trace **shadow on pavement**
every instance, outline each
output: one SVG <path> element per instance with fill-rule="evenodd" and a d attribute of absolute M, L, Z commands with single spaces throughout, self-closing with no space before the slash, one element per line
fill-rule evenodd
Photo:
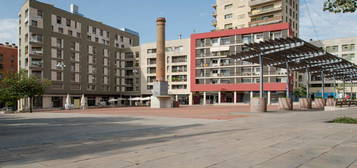
<path fill-rule="evenodd" d="M 105 152 L 116 151 L 131 147 L 169 141 L 171 140 L 209 134 L 222 133 L 222 131 L 218 132 L 213 131 L 195 134 L 191 134 L 176 136 L 175 132 L 182 129 L 190 128 L 200 126 L 200 124 L 196 124 L 181 126 L 173 126 L 147 125 L 137 124 L 137 121 L 143 121 L 148 119 L 131 117 L 84 117 L 62 118 L 18 118 L 0 115 L 0 165 L 21 165 L 27 163 L 60 159 L 68 159 L 83 155 Z M 134 124 L 129 122 L 137 120 Z"/>

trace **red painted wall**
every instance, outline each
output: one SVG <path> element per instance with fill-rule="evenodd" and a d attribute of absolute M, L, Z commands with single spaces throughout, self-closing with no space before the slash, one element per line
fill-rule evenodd
<path fill-rule="evenodd" d="M 191 34 L 191 72 L 190 76 L 191 84 L 191 91 L 259 91 L 259 84 L 255 83 L 239 84 L 196 84 L 196 40 L 206 38 L 213 38 L 229 36 L 243 34 L 247 34 L 271 31 L 288 30 L 288 35 L 292 36 L 291 26 L 287 23 L 281 23 L 269 25 L 259 26 L 248 28 L 239 29 L 223 30 L 211 32 L 195 34 Z M 285 91 L 287 87 L 286 88 L 286 83 L 264 83 L 264 91 Z"/>

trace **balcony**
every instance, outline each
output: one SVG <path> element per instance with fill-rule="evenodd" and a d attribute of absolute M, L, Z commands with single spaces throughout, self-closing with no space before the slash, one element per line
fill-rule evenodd
<path fill-rule="evenodd" d="M 42 37 L 43 36 L 41 36 L 35 35 L 37 36 L 33 36 L 30 38 L 30 42 L 37 43 L 42 43 L 43 42 Z"/>
<path fill-rule="evenodd" d="M 276 1 L 277 0 L 250 0 L 249 3 L 250 8 L 251 7 L 264 4 L 269 3 Z"/>
<path fill-rule="evenodd" d="M 33 48 L 32 49 L 30 52 L 31 55 L 42 55 L 43 53 L 42 47 L 41 49 L 37 49 Z"/>
<path fill-rule="evenodd" d="M 267 9 L 255 10 L 248 13 L 250 17 L 252 17 L 260 15 L 269 13 L 274 12 L 281 11 L 282 9 L 282 7 L 280 6 L 278 7 L 276 7 Z"/>
<path fill-rule="evenodd" d="M 250 27 L 258 26 L 262 25 L 271 24 L 282 22 L 283 18 L 282 20 L 282 16 L 275 16 L 275 17 L 263 19 L 254 21 L 252 21 L 249 23 Z"/>
<path fill-rule="evenodd" d="M 36 68 L 42 68 L 43 66 L 43 64 L 41 60 L 35 60 L 31 61 L 31 67 Z"/>
<path fill-rule="evenodd" d="M 212 16 L 216 18 L 217 16 L 217 12 L 215 10 L 213 13 L 212 11 Z"/>
<path fill-rule="evenodd" d="M 212 26 L 216 27 L 217 25 L 217 21 L 216 20 L 212 20 L 212 24 L 211 22 Z"/>

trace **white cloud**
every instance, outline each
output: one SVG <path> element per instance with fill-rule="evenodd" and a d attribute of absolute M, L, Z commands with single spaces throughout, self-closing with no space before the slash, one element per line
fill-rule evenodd
<path fill-rule="evenodd" d="M 17 36 L 18 24 L 18 20 L 16 19 L 0 19 L 0 43 L 10 42 L 11 43 L 17 43 Z"/>
<path fill-rule="evenodd" d="M 331 39 L 345 37 L 357 36 L 357 14 L 355 13 L 351 14 L 351 13 L 338 14 L 326 12 L 322 11 L 323 4 L 325 0 L 300 0 L 300 9 L 301 13 L 300 18 L 300 37 L 306 40 L 311 39 L 317 40 Z M 310 11 L 312 22 L 309 16 L 308 11 Z M 308 8 L 307 7 L 304 2 L 307 2 Z M 316 34 L 313 29 L 315 26 Z"/>

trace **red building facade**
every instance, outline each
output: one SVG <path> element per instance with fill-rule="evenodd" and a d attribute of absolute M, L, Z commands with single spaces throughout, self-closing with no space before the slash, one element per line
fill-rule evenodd
<path fill-rule="evenodd" d="M 292 36 L 292 32 L 288 23 L 282 23 L 278 24 L 268 25 L 248 28 L 227 30 L 196 34 L 191 34 L 191 75 L 191 90 L 193 93 L 194 104 L 239 103 L 249 102 L 250 98 L 258 94 L 259 88 L 259 65 L 251 64 L 247 62 L 234 60 L 227 57 L 230 53 L 238 52 L 245 49 L 241 46 L 246 43 L 257 42 L 272 39 Z M 264 74 L 265 90 L 268 98 L 268 102 L 273 102 L 277 101 L 278 96 L 282 94 L 286 91 L 286 70 L 272 67 L 264 67 L 266 74 Z"/>
<path fill-rule="evenodd" d="M 0 44 L 0 79 L 2 79 L 6 73 L 17 72 L 18 68 L 18 51 L 17 46 L 13 45 L 9 45 L 8 43 L 4 44 Z"/>

